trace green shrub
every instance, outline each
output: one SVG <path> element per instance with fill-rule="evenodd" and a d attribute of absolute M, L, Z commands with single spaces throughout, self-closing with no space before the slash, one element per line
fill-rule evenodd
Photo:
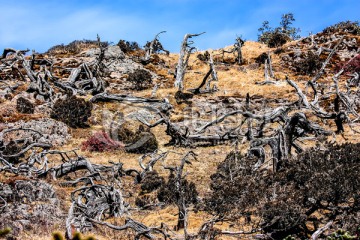
<path fill-rule="evenodd" d="M 257 30 L 260 32 L 258 36 L 258 41 L 266 44 L 271 48 L 275 47 L 279 47 L 283 45 L 287 42 L 291 40 L 299 39 L 301 37 L 297 34 L 300 32 L 300 29 L 292 27 L 290 27 L 295 20 L 293 15 L 292 13 L 283 14 L 283 15 L 281 19 L 280 26 L 274 29 L 270 26 L 268 21 L 264 21 L 262 27 Z"/>
<path fill-rule="evenodd" d="M 88 127 L 87 120 L 91 115 L 92 107 L 92 103 L 81 98 L 73 96 L 65 98 L 65 100 L 59 99 L 55 102 L 50 116 L 54 119 L 61 121 L 74 128 L 81 127 Z"/>

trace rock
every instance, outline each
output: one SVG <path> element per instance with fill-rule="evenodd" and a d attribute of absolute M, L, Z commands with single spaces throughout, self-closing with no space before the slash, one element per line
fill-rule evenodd
<path fill-rule="evenodd" d="M 104 58 L 107 60 L 121 59 L 125 58 L 125 55 L 121 50 L 119 46 L 115 45 L 116 46 L 110 46 L 106 49 Z"/>
<path fill-rule="evenodd" d="M 149 153 L 153 152 L 158 149 L 158 143 L 156 139 L 155 135 L 150 132 L 142 132 L 138 134 L 137 134 L 135 138 L 133 143 L 126 146 L 125 149 L 127 152 L 131 153 L 135 153 L 142 154 Z"/>
<path fill-rule="evenodd" d="M 42 118 L 44 119 L 32 120 L 27 122 L 21 121 L 16 122 L 8 124 L 8 128 L 30 128 L 40 132 L 43 136 L 38 140 L 44 143 L 49 143 L 55 146 L 60 146 L 65 144 L 71 137 L 69 133 L 69 129 L 66 124 L 52 119 L 46 118 Z M 16 134 L 18 138 L 28 138 L 34 135 L 27 131 L 16 131 L 5 135 L 3 140 L 7 140 L 11 139 L 14 134 Z"/>

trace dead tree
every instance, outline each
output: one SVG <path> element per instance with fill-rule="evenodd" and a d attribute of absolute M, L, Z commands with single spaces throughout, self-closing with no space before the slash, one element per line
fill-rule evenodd
<path fill-rule="evenodd" d="M 276 84 L 279 82 L 271 80 L 272 79 L 276 78 L 275 77 L 272 66 L 272 62 L 270 54 L 270 52 L 269 51 L 267 55 L 268 57 L 264 62 L 264 76 L 265 80 L 261 82 L 256 82 L 256 84 L 261 85 L 272 84 Z"/>
<path fill-rule="evenodd" d="M 304 107 L 308 109 L 313 111 L 314 115 L 321 119 L 333 119 L 337 127 L 336 133 L 343 133 L 344 129 L 343 124 L 346 121 L 352 122 L 351 121 L 348 114 L 352 114 L 357 118 L 353 122 L 359 120 L 359 115 L 355 109 L 354 102 L 349 95 L 344 93 L 339 90 L 338 82 L 338 78 L 344 70 L 341 70 L 340 72 L 333 76 L 333 80 L 335 84 L 336 96 L 334 102 L 334 111 L 332 112 L 325 111 L 324 109 L 320 108 L 318 103 L 319 99 L 318 92 L 320 92 L 316 89 L 316 85 L 309 82 L 311 87 L 313 88 L 314 94 L 314 100 L 311 102 L 309 102 L 306 96 L 297 85 L 296 83 L 288 79 L 286 80 L 291 86 L 295 88 L 300 99 L 300 103 L 304 105 Z M 340 110 L 339 105 L 340 101 L 345 108 L 345 110 Z"/>
<path fill-rule="evenodd" d="M 237 54 L 237 62 L 240 66 L 243 62 L 242 49 L 241 49 L 245 42 L 239 37 L 236 38 L 236 43 L 234 45 L 234 50 Z"/>
<path fill-rule="evenodd" d="M 200 85 L 195 89 L 190 89 L 189 91 L 193 92 L 195 94 L 205 93 L 212 92 L 216 91 L 217 89 L 216 85 L 213 86 L 213 89 L 211 89 L 210 84 L 213 81 L 217 82 L 218 80 L 217 74 L 213 60 L 212 56 L 213 55 L 209 54 L 209 60 L 208 62 L 209 66 L 209 70 L 204 77 Z M 201 91 L 201 88 L 206 84 L 205 90 Z M 208 79 L 211 74 L 211 78 L 208 82 L 207 79 Z"/>
<path fill-rule="evenodd" d="M 145 57 L 143 58 L 143 62 L 146 63 L 148 63 L 150 60 L 151 55 L 156 51 L 154 50 L 160 51 L 164 51 L 168 56 L 169 52 L 170 51 L 165 50 L 159 40 L 159 35 L 163 33 L 166 33 L 166 31 L 162 31 L 158 33 L 151 42 L 148 42 L 145 46 Z"/>
<path fill-rule="evenodd" d="M 56 81 L 54 84 L 58 87 L 64 90 L 71 95 L 75 95 L 79 94 L 81 95 L 85 95 L 89 93 L 94 95 L 105 91 L 105 83 L 102 77 L 104 71 L 106 67 L 104 63 L 103 63 L 105 55 L 106 47 L 101 41 L 99 36 L 97 34 L 97 43 L 100 50 L 99 54 L 96 58 L 94 62 L 86 63 L 82 63 L 79 67 L 72 69 L 71 73 L 67 80 L 68 81 Z"/>
<path fill-rule="evenodd" d="M 95 184 L 90 178 L 89 182 L 89 186 L 83 186 L 75 190 L 71 194 L 71 199 L 72 203 L 68 215 L 66 222 L 66 239 L 72 239 L 72 229 L 73 227 L 79 231 L 84 232 L 84 231 L 93 227 L 91 219 L 102 221 L 110 217 L 117 217 L 123 215 L 127 210 L 121 191 L 113 186 L 109 186 L 100 184 Z"/>
<path fill-rule="evenodd" d="M 6 58 L 9 53 L 13 53 L 15 57 L 10 60 L 12 67 L 16 63 L 20 64 L 25 71 L 27 76 L 30 81 L 29 89 L 28 87 L 27 92 L 34 92 L 39 100 L 47 101 L 51 101 L 50 102 L 54 101 L 55 94 L 53 89 L 49 83 L 49 82 L 54 80 L 53 76 L 46 66 L 41 66 L 39 71 L 34 71 L 33 68 L 34 58 L 34 54 L 31 60 L 27 60 L 24 54 L 29 50 L 17 50 L 9 48 L 4 50 L 2 57 L 2 61 L 6 63 Z M 18 68 L 16 68 L 20 74 L 21 77 L 24 81 L 25 77 Z"/>
<path fill-rule="evenodd" d="M 184 176 L 183 172 L 184 170 L 185 164 L 191 164 L 191 161 L 189 159 L 190 156 L 196 159 L 196 155 L 193 151 L 189 151 L 181 160 L 180 164 L 179 165 L 174 167 L 166 166 L 163 168 L 170 170 L 175 176 L 175 187 L 174 191 L 175 191 L 176 204 L 178 208 L 178 221 L 177 223 L 176 230 L 184 229 L 184 239 L 188 239 L 188 235 L 187 228 L 188 224 L 187 220 L 188 220 L 187 208 L 185 200 L 185 190 L 183 186 L 183 182 Z"/>
<path fill-rule="evenodd" d="M 235 40 L 236 42 L 234 44 L 232 49 L 228 51 L 222 49 L 221 53 L 222 55 L 222 61 L 224 64 L 224 54 L 227 53 L 233 53 L 235 57 L 235 59 L 239 65 L 243 64 L 244 60 L 243 59 L 242 50 L 242 46 L 243 46 L 245 42 L 241 37 L 237 37 Z"/>
<path fill-rule="evenodd" d="M 182 91 L 184 87 L 183 84 L 184 78 L 188 64 L 189 59 L 190 55 L 195 49 L 195 47 L 192 47 L 193 41 L 189 41 L 189 39 L 203 34 L 206 32 L 202 32 L 204 33 L 196 34 L 187 34 L 185 35 L 182 43 L 180 49 L 180 54 L 178 64 L 176 70 L 176 74 L 175 87 L 180 91 Z"/>

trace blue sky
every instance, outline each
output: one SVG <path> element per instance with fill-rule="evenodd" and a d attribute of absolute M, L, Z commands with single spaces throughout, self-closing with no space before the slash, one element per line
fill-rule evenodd
<path fill-rule="evenodd" d="M 157 33 L 163 30 L 168 32 L 159 37 L 164 47 L 172 52 L 178 52 L 182 38 L 187 33 L 194 33 L 207 32 L 195 39 L 195 46 L 201 49 L 216 49 L 233 44 L 235 37 L 240 35 L 247 40 L 256 40 L 259 28 L 264 20 L 268 20 L 271 26 L 277 26 L 283 13 L 293 12 L 296 20 L 293 26 L 302 28 L 301 36 L 307 36 L 310 31 L 317 32 L 332 24 L 346 20 L 358 21 L 360 17 L 360 0 L 221 0 L 87 0 L 38 1 L 32 0 L 0 0 L 0 50 L 6 47 L 10 47 L 18 49 L 34 49 L 39 52 L 43 52 L 52 46 L 62 43 L 66 44 L 74 40 L 89 39 L 96 39 L 96 33 L 104 40 L 117 43 L 119 39 L 124 39 L 137 42 L 142 46 Z"/>

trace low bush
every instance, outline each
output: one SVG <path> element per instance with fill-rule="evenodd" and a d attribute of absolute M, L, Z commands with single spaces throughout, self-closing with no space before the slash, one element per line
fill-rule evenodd
<path fill-rule="evenodd" d="M 314 231 L 307 226 L 313 225 L 316 229 L 333 219 L 338 219 L 334 224 L 334 228 L 341 228 L 346 231 L 355 232 L 360 224 L 360 177 L 358 173 L 360 169 L 360 144 L 348 144 L 341 145 L 329 145 L 326 150 L 319 150 L 311 149 L 293 159 L 284 162 L 278 172 L 274 173 L 266 169 L 254 170 L 252 167 L 258 160 L 232 153 L 219 165 L 216 173 L 211 176 L 211 183 L 212 195 L 205 200 L 206 209 L 210 212 L 228 219 L 238 219 L 246 216 L 250 224 L 259 224 L 265 233 L 269 233 L 273 239 L 282 239 L 290 235 L 294 235 L 302 239 L 308 238 Z M 315 215 L 322 212 L 327 212 L 319 217 Z"/>
<path fill-rule="evenodd" d="M 88 127 L 87 120 L 91 115 L 92 107 L 92 103 L 81 98 L 73 96 L 65 98 L 65 100 L 59 99 L 55 102 L 50 116 L 54 119 L 61 121 L 74 128 L 81 127 Z"/>
<path fill-rule="evenodd" d="M 349 62 L 344 62 L 337 64 L 336 68 L 335 69 L 336 72 L 341 71 L 339 70 L 344 69 L 344 72 L 348 74 L 351 74 L 356 72 L 360 74 L 360 54 L 359 54 Z"/>
<path fill-rule="evenodd" d="M 158 149 L 158 143 L 156 138 L 154 134 L 148 131 L 137 131 L 135 135 L 134 134 L 133 142 L 130 144 L 126 146 L 125 150 L 130 153 L 135 153 L 140 154 L 151 153 Z"/>
<path fill-rule="evenodd" d="M 120 48 L 122 51 L 123 52 L 126 54 L 127 53 L 129 53 L 142 49 L 138 46 L 140 45 L 136 42 L 131 42 L 124 40 L 119 40 L 118 44 L 117 44 Z"/>
<path fill-rule="evenodd" d="M 23 97 L 19 97 L 17 100 L 16 104 L 16 108 L 18 112 L 26 114 L 33 114 L 35 109 L 35 107 L 33 103 L 27 99 Z"/>
<path fill-rule="evenodd" d="M 148 172 L 147 172 L 141 182 L 141 188 L 143 192 L 151 192 L 157 189 L 162 186 L 165 182 L 164 178 L 160 176 L 159 175 L 156 170 Z"/>
<path fill-rule="evenodd" d="M 268 61 L 268 54 L 265 52 L 259 55 L 259 56 L 255 58 L 255 62 L 260 64 L 264 64 L 267 59 Z"/>
<path fill-rule="evenodd" d="M 277 47 L 277 48 L 282 46 L 283 45 L 287 42 L 291 40 L 291 38 L 286 34 L 282 33 L 278 31 L 274 31 L 276 32 L 271 33 L 266 36 L 267 39 L 265 40 L 268 46 L 268 47 L 273 48 Z"/>
<path fill-rule="evenodd" d="M 322 65 L 322 61 L 320 57 L 316 54 L 310 51 L 308 51 L 308 52 L 305 56 L 305 57 L 295 64 L 296 72 L 297 72 L 304 75 L 312 75 L 316 73 L 320 69 Z"/>
<path fill-rule="evenodd" d="M 166 183 L 162 185 L 158 192 L 157 196 L 159 201 L 164 202 L 168 204 L 172 204 L 177 202 L 180 193 L 176 191 L 176 186 L 175 177 L 173 173 L 171 173 Z M 192 182 L 186 181 L 188 180 L 184 179 L 182 180 L 181 181 L 181 188 L 183 189 L 185 202 L 186 205 L 192 204 L 196 204 L 198 202 L 197 197 L 198 199 L 198 192 L 197 192 L 195 184 Z"/>
<path fill-rule="evenodd" d="M 346 32 L 351 33 L 356 35 L 360 35 L 360 26 L 358 21 L 344 21 L 337 23 L 324 29 L 323 32 L 329 34 L 337 32 Z"/>
<path fill-rule="evenodd" d="M 96 47 L 98 47 L 98 41 L 96 40 L 89 40 L 86 39 L 82 40 L 75 40 L 70 43 L 66 45 L 62 44 L 51 47 L 46 53 L 51 54 L 64 54 L 68 53 L 71 54 L 75 54 L 79 53 L 83 50 L 87 48 Z M 110 44 L 107 42 L 101 42 L 102 46 L 106 47 Z"/>
<path fill-rule="evenodd" d="M 197 59 L 199 59 L 201 61 L 205 62 L 209 61 L 210 57 L 210 55 L 208 51 L 205 51 L 204 54 L 200 53 L 197 55 Z"/>
<path fill-rule="evenodd" d="M 7 155 L 13 155 L 17 154 L 23 150 L 23 147 L 15 142 L 16 141 L 10 141 L 7 145 L 3 147 L 0 146 L 0 151 L 2 151 L 1 153 L 6 156 Z M 21 158 L 24 157 L 24 154 L 19 155 L 21 156 L 13 157 L 4 157 L 4 159 L 13 164 L 15 164 L 19 163 Z M 1 149 L 2 147 L 3 149 Z"/>
<path fill-rule="evenodd" d="M 127 81 L 131 82 L 133 86 L 131 87 L 135 90 L 142 90 L 150 88 L 152 85 L 152 78 L 151 73 L 143 69 L 138 69 L 133 72 L 128 74 L 128 76 Z"/>

